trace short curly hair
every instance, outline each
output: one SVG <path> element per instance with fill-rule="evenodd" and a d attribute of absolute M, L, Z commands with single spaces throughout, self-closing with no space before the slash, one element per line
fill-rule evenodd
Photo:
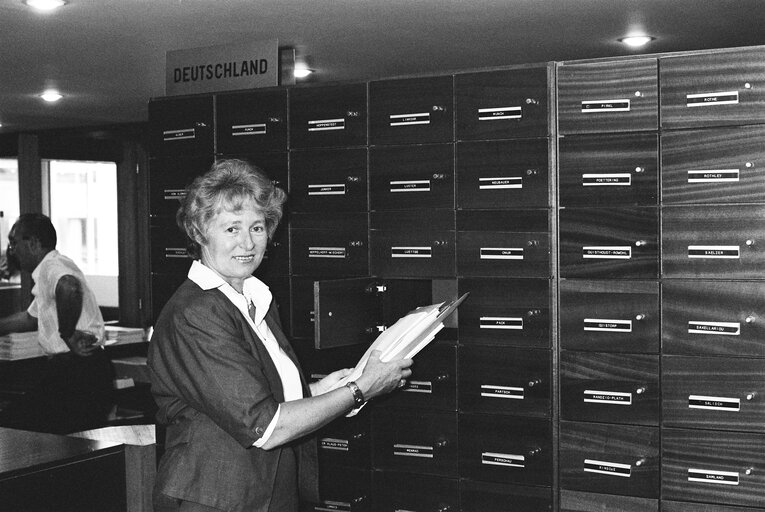
<path fill-rule="evenodd" d="M 246 161 L 237 159 L 217 160 L 206 173 L 196 178 L 187 188 L 176 216 L 178 226 L 186 233 L 189 256 L 197 260 L 201 254 L 201 246 L 207 243 L 206 231 L 212 218 L 222 211 L 239 211 L 247 201 L 252 201 L 264 215 L 268 237 L 271 239 L 282 217 L 286 194 L 283 190 L 275 186 L 263 171 Z"/>

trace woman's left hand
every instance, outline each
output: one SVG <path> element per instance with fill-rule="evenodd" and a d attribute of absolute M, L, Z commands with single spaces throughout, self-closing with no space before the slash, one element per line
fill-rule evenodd
<path fill-rule="evenodd" d="M 345 368 L 333 372 L 321 379 L 320 381 L 310 384 L 310 389 L 313 396 L 317 396 L 325 393 L 341 380 L 352 372 L 352 368 Z"/>

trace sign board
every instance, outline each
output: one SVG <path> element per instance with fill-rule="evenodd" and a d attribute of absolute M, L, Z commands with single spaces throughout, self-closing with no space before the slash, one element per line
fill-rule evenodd
<path fill-rule="evenodd" d="M 278 40 L 255 41 L 233 45 L 223 45 L 171 51 L 166 52 L 166 89 L 165 94 L 169 96 L 277 86 L 280 74 Z"/>

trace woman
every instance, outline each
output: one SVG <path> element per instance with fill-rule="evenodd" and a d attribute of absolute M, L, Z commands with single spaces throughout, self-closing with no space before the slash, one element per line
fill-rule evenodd
<path fill-rule="evenodd" d="M 167 425 L 165 452 L 159 464 L 155 494 L 156 510 L 297 511 L 299 490 L 304 499 L 317 500 L 316 442 L 309 434 L 367 400 L 396 389 L 410 374 L 411 358 L 383 363 L 375 353 L 357 382 L 326 392 L 350 371 L 341 369 L 308 387 L 294 353 L 282 332 L 269 288 L 252 275 L 264 256 L 267 243 L 280 221 L 285 194 L 263 174 L 239 159 L 215 162 L 211 170 L 191 183 L 176 219 L 189 238 L 193 262 L 187 278 L 164 307 L 156 323 L 148 358 L 159 421 Z"/>

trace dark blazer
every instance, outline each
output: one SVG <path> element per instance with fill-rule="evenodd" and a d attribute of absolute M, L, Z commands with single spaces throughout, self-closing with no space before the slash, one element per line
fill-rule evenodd
<path fill-rule="evenodd" d="M 152 392 L 159 408 L 157 415 L 159 422 L 167 425 L 165 452 L 159 464 L 155 491 L 176 498 L 195 502 L 229 511 L 267 511 L 271 503 L 293 500 L 299 483 L 302 498 L 311 501 L 318 501 L 316 441 L 313 437 L 269 451 L 250 446 L 263 435 L 284 396 L 280 377 L 263 343 L 240 312 L 219 289 L 203 290 L 188 278 L 165 305 L 156 323 L 149 349 L 148 360 L 152 382 Z M 300 369 L 296 356 L 281 328 L 273 300 L 265 320 L 280 345 Z M 310 394 L 301 372 L 305 397 Z"/>

